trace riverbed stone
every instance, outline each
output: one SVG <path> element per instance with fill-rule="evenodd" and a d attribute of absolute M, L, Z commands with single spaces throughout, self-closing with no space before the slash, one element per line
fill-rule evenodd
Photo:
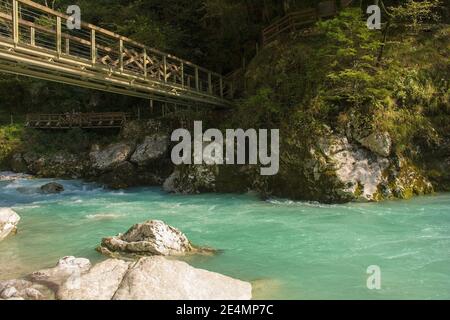
<path fill-rule="evenodd" d="M 103 253 L 116 252 L 127 254 L 150 255 L 183 255 L 195 250 L 185 234 L 175 228 L 168 225 L 162 221 L 156 220 L 150 220 L 143 223 L 137 224 L 133 226 L 124 234 L 120 234 L 116 236 L 103 239 L 99 251 Z"/>
<path fill-rule="evenodd" d="M 63 185 L 60 184 L 55 182 L 51 182 L 40 187 L 40 189 L 43 193 L 48 194 L 55 194 L 60 193 L 64 191 L 64 189 Z"/>
<path fill-rule="evenodd" d="M 128 271 L 113 298 L 115 300 L 250 300 L 252 296 L 252 288 L 251 284 L 243 281 L 231 278 L 227 276 L 205 270 L 195 268 L 182 261 L 177 261 L 158 256 L 142 258 Z"/>
<path fill-rule="evenodd" d="M 0 208 L 0 241 L 6 238 L 7 236 L 11 234 L 15 234 L 17 230 L 17 225 L 20 221 L 20 217 L 16 212 L 9 208 Z"/>

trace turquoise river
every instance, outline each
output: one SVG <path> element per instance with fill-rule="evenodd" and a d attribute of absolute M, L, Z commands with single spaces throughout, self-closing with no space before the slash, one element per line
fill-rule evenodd
<path fill-rule="evenodd" d="M 450 299 L 450 194 L 438 194 L 411 200 L 379 203 L 356 203 L 341 205 L 329 205 L 307 202 L 295 202 L 278 199 L 262 201 L 253 195 L 210 194 L 190 196 L 165 194 L 160 188 L 141 188 L 124 191 L 109 191 L 96 185 L 75 181 L 60 181 L 67 190 L 60 195 L 44 195 L 37 192 L 38 187 L 51 180 L 20 180 L 0 181 L 0 207 L 12 207 L 21 217 L 18 234 L 0 242 L 0 279 L 14 278 L 45 267 L 53 266 L 59 258 L 68 255 L 90 258 L 93 263 L 104 258 L 94 250 L 103 237 L 125 232 L 132 224 L 158 218 L 182 230 L 196 244 L 220 249 L 221 253 L 215 256 L 186 258 L 192 265 L 248 281 L 254 281 L 254 298 L 291 299 Z M 381 290 L 367 289 L 367 268 L 373 264 L 381 268 Z"/>

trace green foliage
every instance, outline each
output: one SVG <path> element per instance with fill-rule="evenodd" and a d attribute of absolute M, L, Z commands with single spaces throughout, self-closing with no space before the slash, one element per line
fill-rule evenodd
<path fill-rule="evenodd" d="M 436 9 L 442 4 L 442 0 L 426 0 L 422 1 L 412 0 L 406 0 L 402 5 L 390 7 L 389 9 L 391 18 L 392 18 L 394 26 L 402 28 L 414 32 L 419 32 L 423 28 L 425 24 L 435 23 L 439 21 L 441 17 L 440 16 Z"/>
<path fill-rule="evenodd" d="M 52 132 L 30 129 L 26 130 L 23 135 L 22 142 L 27 144 L 22 146 L 25 150 L 46 155 L 53 154 L 59 152 L 65 152 L 77 154 L 89 151 L 90 148 L 93 143 L 106 144 L 115 142 L 117 138 L 115 135 L 99 134 L 76 128 L 65 131 Z"/>
<path fill-rule="evenodd" d="M 0 168 L 6 159 L 7 160 L 13 150 L 19 146 L 22 140 L 23 127 L 19 125 L 10 125 L 6 126 L 0 126 Z"/>
<path fill-rule="evenodd" d="M 378 85 L 377 72 L 376 67 L 378 51 L 381 45 L 380 35 L 373 31 L 368 29 L 365 23 L 361 18 L 361 12 L 357 9 L 349 9 L 341 12 L 337 18 L 318 23 L 319 30 L 323 32 L 327 40 L 328 44 L 321 49 L 320 55 L 324 55 L 324 59 L 330 59 L 331 70 L 327 75 L 328 80 L 324 89 L 324 98 L 330 103 L 339 105 L 360 107 L 366 104 L 371 103 L 376 99 L 381 98 L 374 95 L 379 91 L 374 90 Z"/>

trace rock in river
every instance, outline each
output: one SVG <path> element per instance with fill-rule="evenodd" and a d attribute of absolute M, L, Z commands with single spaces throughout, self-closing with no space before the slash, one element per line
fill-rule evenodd
<path fill-rule="evenodd" d="M 161 221 L 155 220 L 151 220 L 146 222 L 132 226 L 125 234 L 120 234 L 113 237 L 104 238 L 98 250 L 107 255 L 112 255 L 116 252 L 124 254 L 151 255 L 162 255 L 166 256 L 173 255 L 179 256 L 188 253 L 200 250 L 194 247 L 183 233 L 177 229 L 168 225 Z"/>
<path fill-rule="evenodd" d="M 16 212 L 11 209 L 7 208 L 0 208 L 0 241 L 7 237 L 10 234 L 14 234 L 17 230 L 17 225 L 20 221 L 20 217 Z"/>
<path fill-rule="evenodd" d="M 44 185 L 40 188 L 43 193 L 50 194 L 55 194 L 60 193 L 64 191 L 64 187 L 61 184 L 53 182 Z"/>

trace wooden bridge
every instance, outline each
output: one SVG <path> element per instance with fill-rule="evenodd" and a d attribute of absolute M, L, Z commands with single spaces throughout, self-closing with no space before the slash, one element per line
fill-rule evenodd
<path fill-rule="evenodd" d="M 262 41 L 264 46 L 275 40 L 282 34 L 289 32 L 293 32 L 313 24 L 321 19 L 332 17 L 338 14 L 339 9 L 347 7 L 354 1 L 352 0 L 340 0 L 340 7 L 336 0 L 319 1 L 315 8 L 306 9 L 289 13 L 277 20 L 267 27 L 262 32 Z"/>
<path fill-rule="evenodd" d="M 125 124 L 130 115 L 122 112 L 110 112 L 108 113 L 75 113 L 53 114 L 28 114 L 26 117 L 26 126 L 30 128 L 41 129 L 64 129 L 77 128 L 90 129 L 105 128 L 122 128 Z"/>
<path fill-rule="evenodd" d="M 181 105 L 204 105 L 224 107 L 230 105 L 230 101 L 233 97 L 233 87 L 231 82 L 224 79 L 221 75 L 179 58 L 144 45 L 110 31 L 82 22 L 80 29 L 71 29 L 66 26 L 69 16 L 28 0 L 0 0 L 0 72 L 5 72 L 121 94 Z"/>

